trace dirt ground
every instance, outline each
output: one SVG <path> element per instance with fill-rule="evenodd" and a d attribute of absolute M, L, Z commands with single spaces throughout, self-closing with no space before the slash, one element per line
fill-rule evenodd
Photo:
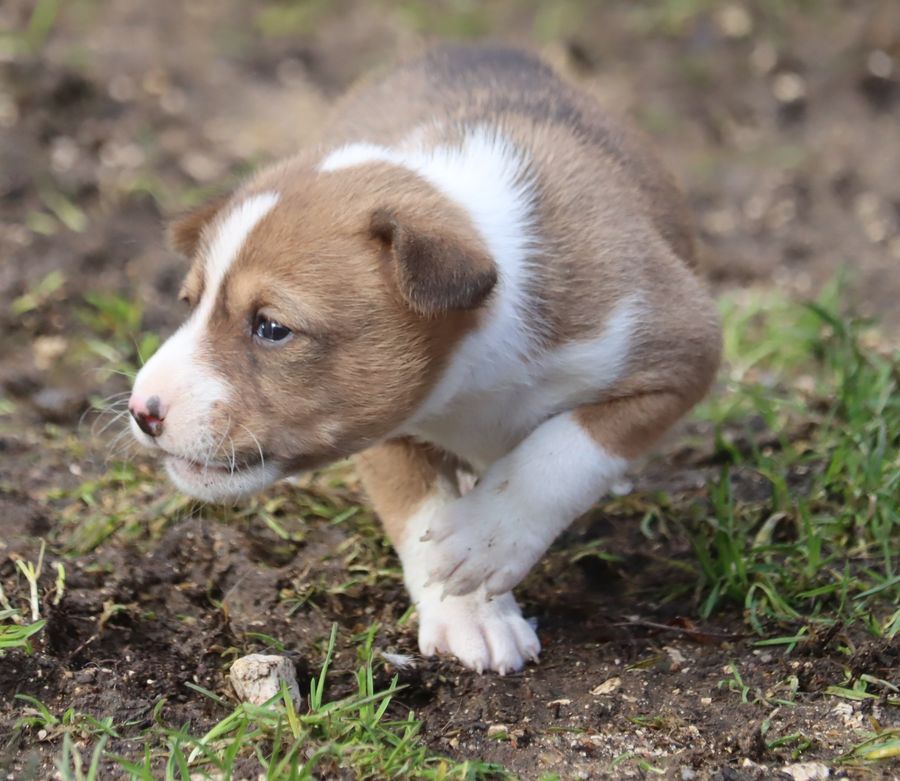
<path fill-rule="evenodd" d="M 144 331 L 170 332 L 182 315 L 175 296 L 184 264 L 163 246 L 163 219 L 256 164 L 289 152 L 313 137 L 330 100 L 361 74 L 442 32 L 428 11 L 387 3 L 310 4 L 310 18 L 278 17 L 285 4 L 113 2 L 68 4 L 37 55 L 0 50 L 0 397 L 15 407 L 0 419 L 0 582 L 16 579 L 10 553 L 35 557 L 38 537 L 54 537 L 110 497 L 106 456 L 116 433 L 78 422 L 91 397 L 124 391 L 128 382 L 94 371 L 101 359 L 82 350 L 95 328 L 84 315 L 84 295 L 101 291 L 142 302 Z M 613 108 L 631 114 L 648 130 L 687 190 L 705 243 L 704 267 L 717 289 L 758 286 L 806 296 L 844 268 L 855 307 L 880 319 L 887 334 L 900 335 L 900 6 L 886 2 L 804 3 L 801 10 L 775 14 L 770 4 L 721 3 L 686 20 L 645 18 L 626 2 L 588 5 L 575 20 L 530 3 L 498 3 L 482 16 L 451 15 L 451 32 L 527 43 Z M 414 708 L 430 749 L 454 757 L 494 760 L 523 777 L 648 778 L 660 767 L 669 778 L 770 779 L 794 762 L 825 762 L 836 774 L 873 778 L 899 767 L 839 768 L 831 762 L 871 720 L 898 718 L 872 702 L 845 702 L 819 695 L 857 665 L 897 677 L 899 650 L 856 629 L 817 638 L 791 656 L 755 647 L 737 610 L 700 625 L 683 575 L 658 565 L 662 555 L 637 531 L 642 512 L 625 499 L 580 521 L 561 544 L 570 548 L 598 538 L 621 559 L 550 557 L 520 591 L 527 614 L 536 617 L 544 650 L 540 664 L 507 678 L 469 674 L 450 662 L 419 660 L 393 705 L 399 716 Z M 135 503 L 121 523 L 137 527 L 67 561 L 67 587 L 32 655 L 14 653 L 0 659 L 0 767 L 10 779 L 48 778 L 59 745 L 11 728 L 21 709 L 13 694 L 28 693 L 60 711 L 68 707 L 146 728 L 162 696 L 168 721 L 201 730 L 223 716 L 183 683 L 188 680 L 226 695 L 225 660 L 278 638 L 295 660 L 304 690 L 321 661 L 322 641 L 336 621 L 347 636 L 379 621 L 378 649 L 412 654 L 415 638 L 395 563 L 379 577 L 354 576 L 355 546 L 368 517 L 336 524 L 322 517 L 285 542 L 249 508 L 228 525 L 215 520 L 218 508 L 189 509 L 163 528 L 153 522 L 180 500 L 139 455 L 128 484 Z M 704 500 L 703 485 L 714 469 L 708 432 L 694 424 L 652 461 L 637 483 L 638 495 L 676 494 Z M 800 760 L 759 740 L 759 725 L 768 717 L 774 734 L 815 736 Z M 353 689 L 354 651 L 343 642 L 332 679 L 332 696 Z M 295 488 L 280 485 L 265 495 L 277 518 L 304 504 Z M 32 3 L 6 1 L 0 8 L 0 29 L 20 30 Z M 339 510 L 359 497 L 352 478 L 321 497 Z M 782 681 L 796 679 L 797 705 L 779 709 L 770 705 Z M 751 693 L 747 704 L 731 684 L 733 662 Z M 37 305 L 25 312 L 12 304 L 37 288 Z M 70 492 L 95 481 L 94 505 Z M 62 272 L 60 285 L 38 286 L 54 270 Z M 48 562 L 60 559 L 63 543 L 48 550 Z"/>

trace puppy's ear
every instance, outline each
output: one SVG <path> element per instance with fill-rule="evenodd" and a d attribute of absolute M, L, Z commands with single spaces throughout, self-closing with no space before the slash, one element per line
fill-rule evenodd
<path fill-rule="evenodd" d="M 416 224 L 415 218 L 406 218 L 389 209 L 377 209 L 371 214 L 370 233 L 389 250 L 393 263 L 395 277 L 401 294 L 412 310 L 423 316 L 433 316 L 453 311 L 472 310 L 483 303 L 497 282 L 497 269 L 484 244 L 471 227 L 454 228 L 448 224 L 425 227 Z"/>
<path fill-rule="evenodd" d="M 198 247 L 203 230 L 215 217 L 230 199 L 230 194 L 224 194 L 213 199 L 189 212 L 175 218 L 169 225 L 167 231 L 167 238 L 169 246 L 176 252 L 188 258 L 193 257 Z"/>

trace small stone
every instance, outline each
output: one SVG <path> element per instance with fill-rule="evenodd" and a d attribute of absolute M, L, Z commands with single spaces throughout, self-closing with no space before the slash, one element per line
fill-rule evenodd
<path fill-rule="evenodd" d="M 755 45 L 751 53 L 750 58 L 751 65 L 760 73 L 764 75 L 770 73 L 776 66 L 778 62 L 778 53 L 774 46 L 768 41 L 761 41 Z"/>
<path fill-rule="evenodd" d="M 160 107 L 168 114 L 176 115 L 183 113 L 188 104 L 188 98 L 184 91 L 174 88 L 166 92 L 160 99 Z"/>
<path fill-rule="evenodd" d="M 867 58 L 867 68 L 870 73 L 877 78 L 886 79 L 891 78 L 894 68 L 894 63 L 891 57 L 884 50 L 873 50 Z"/>
<path fill-rule="evenodd" d="M 35 366 L 41 370 L 45 370 L 55 365 L 68 349 L 68 342 L 63 336 L 47 335 L 36 337 L 32 343 L 32 349 Z"/>
<path fill-rule="evenodd" d="M 634 483 L 626 479 L 622 479 L 612 484 L 609 492 L 614 496 L 620 497 L 629 495 L 634 490 Z"/>
<path fill-rule="evenodd" d="M 671 668 L 673 671 L 677 671 L 685 666 L 687 659 L 679 649 L 671 646 L 665 646 L 664 649 L 669 657 L 671 664 Z"/>
<path fill-rule="evenodd" d="M 302 700 L 297 682 L 293 663 L 286 657 L 275 655 L 252 654 L 238 659 L 232 664 L 229 675 L 234 691 L 241 700 L 253 704 L 260 705 L 274 697 L 281 691 L 282 683 L 286 685 L 288 692 L 296 707 L 300 706 Z"/>
<path fill-rule="evenodd" d="M 841 701 L 836 704 L 831 710 L 832 715 L 839 719 L 844 726 L 856 728 L 860 726 L 860 717 L 855 713 L 853 705 L 849 702 Z"/>
<path fill-rule="evenodd" d="M 621 685 L 621 678 L 617 677 L 611 677 L 591 690 L 592 695 L 597 696 L 610 694 L 618 689 Z"/>
<path fill-rule="evenodd" d="M 111 98 L 118 102 L 127 102 L 133 100 L 135 97 L 137 89 L 133 80 L 130 76 L 123 74 L 119 74 L 110 81 L 108 88 L 108 92 Z"/>
<path fill-rule="evenodd" d="M 78 161 L 81 153 L 77 143 L 72 138 L 65 136 L 61 136 L 54 139 L 51 145 L 51 164 L 54 170 L 58 173 L 64 173 L 71 170 Z"/>
<path fill-rule="evenodd" d="M 739 223 L 736 215 L 731 211 L 727 209 L 720 209 L 708 213 L 704 216 L 702 224 L 704 229 L 713 234 L 718 235 L 726 235 L 732 233 L 737 227 Z"/>
<path fill-rule="evenodd" d="M 179 158 L 179 164 L 183 171 L 197 181 L 202 182 L 214 181 L 224 175 L 225 167 L 222 161 L 199 151 L 189 151 Z"/>
<path fill-rule="evenodd" d="M 802 101 L 806 95 L 806 85 L 804 80 L 799 74 L 791 72 L 784 72 L 777 75 L 774 79 L 772 85 L 772 91 L 776 99 L 781 103 L 788 104 Z"/>
<path fill-rule="evenodd" d="M 94 682 L 97 676 L 97 668 L 93 667 L 88 667 L 76 672 L 74 677 L 77 683 L 81 684 L 85 684 Z"/>
<path fill-rule="evenodd" d="M 736 3 L 729 3 L 721 7 L 716 16 L 716 21 L 723 34 L 728 38 L 737 39 L 745 38 L 752 32 L 753 20 L 746 8 Z"/>
<path fill-rule="evenodd" d="M 830 769 L 823 764 L 815 762 L 805 762 L 787 765 L 782 768 L 783 772 L 790 776 L 795 781 L 821 781 L 830 777 Z"/>
<path fill-rule="evenodd" d="M 490 724 L 487 729 L 487 738 L 501 738 L 506 737 L 509 733 L 509 727 L 504 724 Z"/>
<path fill-rule="evenodd" d="M 888 250 L 894 259 L 900 260 L 900 236 L 892 238 L 888 242 Z"/>

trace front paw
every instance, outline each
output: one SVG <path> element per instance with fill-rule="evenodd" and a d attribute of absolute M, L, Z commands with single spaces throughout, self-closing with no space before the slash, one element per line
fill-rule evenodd
<path fill-rule="evenodd" d="M 448 654 L 455 656 L 463 665 L 480 673 L 490 670 L 503 674 L 520 670 L 528 660 L 536 661 L 540 651 L 540 643 L 532 626 L 523 618 L 512 594 L 506 593 L 488 601 L 481 592 L 463 597 L 451 597 L 443 600 L 432 588 L 418 604 L 419 620 L 419 644 L 422 655 Z"/>
<path fill-rule="evenodd" d="M 503 506 L 484 506 L 483 502 L 474 501 L 471 496 L 453 502 L 432 524 L 422 539 L 425 543 L 429 564 L 427 585 L 441 586 L 443 597 L 469 595 L 483 585 L 487 596 L 500 595 L 512 590 L 528 573 L 546 549 L 547 542 L 528 530 L 518 514 Z"/>
<path fill-rule="evenodd" d="M 540 555 L 537 550 L 526 555 L 523 550 L 526 546 L 520 544 L 499 543 L 495 540 L 475 542 L 464 534 L 457 534 L 439 543 L 428 554 L 433 563 L 429 573 L 427 584 L 440 587 L 442 598 L 469 595 L 482 587 L 489 598 L 510 591 L 524 579 Z"/>

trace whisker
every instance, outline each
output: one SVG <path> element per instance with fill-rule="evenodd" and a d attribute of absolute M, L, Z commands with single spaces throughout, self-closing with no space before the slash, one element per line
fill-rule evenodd
<path fill-rule="evenodd" d="M 78 424 L 79 428 L 90 414 L 96 414 L 98 420 L 105 415 L 110 414 L 122 408 L 127 409 L 129 392 L 122 394 L 114 394 L 98 401 L 94 402 L 83 412 L 79 418 Z"/>
<path fill-rule="evenodd" d="M 119 458 L 133 449 L 137 444 L 130 436 L 130 431 L 126 428 L 114 437 L 108 445 L 106 449 L 106 454 L 104 458 L 104 465 L 108 466 L 110 462 Z"/>
<path fill-rule="evenodd" d="M 111 427 L 128 415 L 128 409 L 126 409 L 119 411 L 98 431 L 94 430 L 92 426 L 92 434 L 97 437 L 101 436 Z M 100 418 L 94 424 L 99 423 Z"/>
<path fill-rule="evenodd" d="M 102 373 L 106 375 L 112 375 L 124 377 L 130 381 L 128 382 L 133 382 L 136 376 L 135 373 L 107 366 L 101 366 L 97 367 L 91 367 L 90 371 L 97 373 Z"/>
<path fill-rule="evenodd" d="M 259 453 L 261 466 L 264 470 L 265 466 L 265 461 L 263 451 L 260 443 L 258 439 L 249 428 L 248 428 L 243 424 L 239 423 L 238 425 L 246 431 L 250 436 L 256 445 Z"/>
<path fill-rule="evenodd" d="M 204 462 L 204 473 L 207 473 L 209 468 L 209 462 L 213 456 L 217 454 L 221 447 L 224 443 L 231 425 L 231 418 L 229 417 L 223 430 L 222 436 L 218 440 L 213 448 L 207 449 L 206 456 Z"/>
<path fill-rule="evenodd" d="M 132 395 L 130 390 L 123 391 L 111 394 L 101 399 L 99 399 L 100 403 L 109 402 L 117 399 L 121 399 Z"/>
<path fill-rule="evenodd" d="M 231 450 L 231 456 L 230 473 L 232 477 L 236 470 L 236 454 L 234 442 L 233 438 L 229 435 L 228 439 L 229 439 Z"/>

